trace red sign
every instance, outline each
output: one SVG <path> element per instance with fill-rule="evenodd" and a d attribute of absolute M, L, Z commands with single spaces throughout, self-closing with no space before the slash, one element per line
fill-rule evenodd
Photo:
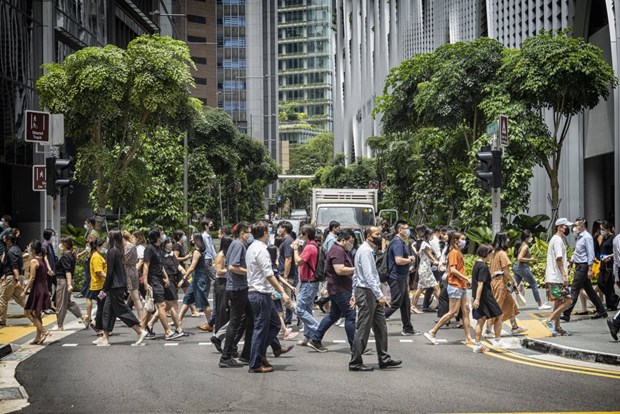
<path fill-rule="evenodd" d="M 36 142 L 48 145 L 50 137 L 50 115 L 48 112 L 34 111 L 26 110 L 26 117 L 25 140 L 27 142 Z"/>
<path fill-rule="evenodd" d="M 46 191 L 46 165 L 33 165 L 33 191 Z"/>

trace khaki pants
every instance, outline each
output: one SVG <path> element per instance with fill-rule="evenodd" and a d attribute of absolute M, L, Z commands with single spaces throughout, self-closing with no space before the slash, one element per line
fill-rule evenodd
<path fill-rule="evenodd" d="M 17 285 L 17 283 L 12 275 L 2 276 L 0 287 L 0 323 L 5 324 L 6 322 L 8 306 L 8 302 L 12 299 L 23 308 L 25 305 L 25 299 L 21 295 L 23 288 L 21 284 Z"/>
<path fill-rule="evenodd" d="M 56 296 L 57 316 L 57 325 L 60 327 L 64 326 L 64 320 L 68 309 L 79 321 L 83 317 L 79 307 L 76 303 L 71 300 L 71 293 L 68 292 L 67 280 L 63 278 L 57 278 Z"/>

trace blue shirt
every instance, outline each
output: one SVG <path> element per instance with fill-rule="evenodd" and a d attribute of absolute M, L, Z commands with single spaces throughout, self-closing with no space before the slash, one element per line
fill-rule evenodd
<path fill-rule="evenodd" d="M 213 245 L 211 235 L 207 232 L 206 231 L 202 233 L 202 235 L 205 245 L 205 249 L 204 256 L 206 260 L 214 260 L 216 256 L 216 252 Z"/>
<path fill-rule="evenodd" d="M 375 260 L 374 251 L 372 247 L 365 241 L 358 249 L 355 256 L 353 280 L 352 284 L 353 294 L 357 287 L 371 289 L 377 300 L 384 296 L 380 287 L 381 284 Z"/>
<path fill-rule="evenodd" d="M 388 269 L 390 272 L 389 279 L 403 282 L 407 280 L 409 273 L 410 264 L 401 265 L 397 265 L 395 259 L 396 257 L 409 258 L 409 250 L 407 246 L 401 238 L 397 236 L 395 236 L 388 246 Z"/>
<path fill-rule="evenodd" d="M 577 240 L 574 251 L 571 261 L 574 263 L 587 263 L 588 265 L 592 265 L 594 260 L 594 243 L 591 234 L 584 230 L 582 233 L 578 235 Z"/>
<path fill-rule="evenodd" d="M 227 270 L 230 265 L 234 265 L 246 269 L 246 245 L 239 239 L 235 239 L 231 244 L 227 252 L 225 265 L 226 265 Z M 248 288 L 247 277 L 246 275 L 240 275 L 228 270 L 227 273 L 226 291 L 236 291 L 243 290 Z"/>
<path fill-rule="evenodd" d="M 322 243 L 322 248 L 326 254 L 327 254 L 335 242 L 336 238 L 332 232 L 329 232 L 323 244 Z"/>

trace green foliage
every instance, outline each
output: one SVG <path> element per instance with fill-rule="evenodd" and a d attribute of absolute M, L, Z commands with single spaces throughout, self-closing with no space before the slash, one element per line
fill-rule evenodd
<path fill-rule="evenodd" d="M 471 227 L 466 232 L 466 236 L 469 240 L 474 242 L 479 245 L 484 243 L 491 244 L 493 241 L 493 233 L 491 228 L 487 227 Z"/>
<path fill-rule="evenodd" d="M 68 225 L 61 227 L 61 237 L 66 237 L 72 240 L 74 248 L 79 249 L 83 249 L 86 245 L 85 232 L 83 228 L 74 226 L 70 224 L 66 224 Z"/>
<path fill-rule="evenodd" d="M 542 223 L 551 220 L 547 215 L 541 214 L 533 216 L 529 216 L 525 214 L 518 214 L 513 220 L 511 224 L 506 225 L 506 229 L 513 229 L 519 233 L 525 230 L 529 230 L 535 238 L 539 237 L 548 230 Z"/>
<path fill-rule="evenodd" d="M 333 133 L 329 132 L 324 132 L 308 140 L 302 144 L 295 144 L 291 145 L 290 154 L 290 168 L 289 173 L 296 174 L 302 174 L 306 175 L 313 174 L 318 168 L 331 165 L 333 162 L 333 138 Z"/>
<path fill-rule="evenodd" d="M 187 45 L 183 42 L 167 37 L 145 35 L 133 40 L 125 50 L 113 46 L 84 48 L 67 57 L 61 64 L 46 64 L 47 73 L 37 81 L 37 88 L 42 104 L 54 113 L 63 113 L 65 117 L 65 133 L 67 138 L 78 147 L 75 175 L 80 182 L 88 185 L 92 183 L 91 202 L 95 210 L 130 208 L 140 203 L 147 189 L 144 180 L 140 179 L 148 169 L 144 161 L 145 142 L 161 128 L 177 133 L 188 127 L 200 106 L 199 101 L 189 97 L 188 86 L 194 86 L 190 70 L 193 65 Z"/>

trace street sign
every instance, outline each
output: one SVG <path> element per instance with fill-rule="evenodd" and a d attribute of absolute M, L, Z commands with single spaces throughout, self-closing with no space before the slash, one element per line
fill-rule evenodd
<path fill-rule="evenodd" d="M 33 165 L 33 191 L 46 191 L 47 186 L 46 185 L 46 165 Z"/>
<path fill-rule="evenodd" d="M 44 144 L 48 144 L 50 137 L 50 114 L 46 112 L 26 110 L 26 117 L 25 140 L 27 142 L 32 142 Z"/>
<path fill-rule="evenodd" d="M 498 121 L 494 121 L 487 125 L 486 133 L 488 136 L 492 136 L 496 134 L 498 130 Z"/>
<path fill-rule="evenodd" d="M 500 140 L 500 145 L 503 146 L 508 146 L 509 141 L 508 138 L 508 117 L 504 115 L 500 115 L 499 119 L 500 129 L 499 127 L 500 136 L 499 134 Z"/>

